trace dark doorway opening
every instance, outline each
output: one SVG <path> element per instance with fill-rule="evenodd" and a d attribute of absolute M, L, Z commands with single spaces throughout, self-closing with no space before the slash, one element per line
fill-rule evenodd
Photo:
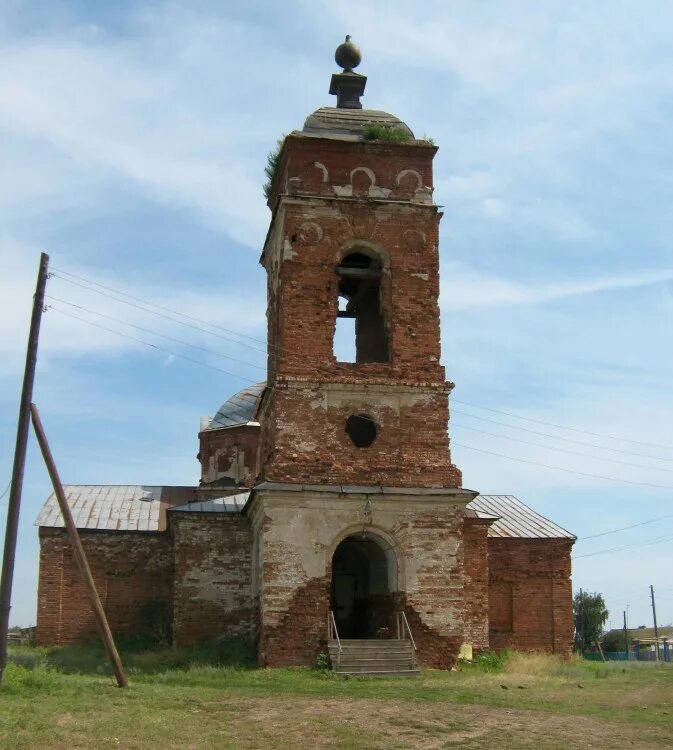
<path fill-rule="evenodd" d="M 332 563 L 331 608 L 334 614 L 338 632 L 341 638 L 354 639 L 392 637 L 392 627 L 394 616 L 394 599 L 393 595 L 395 567 L 394 552 L 382 539 L 366 533 L 349 536 L 339 544 L 334 553 Z"/>

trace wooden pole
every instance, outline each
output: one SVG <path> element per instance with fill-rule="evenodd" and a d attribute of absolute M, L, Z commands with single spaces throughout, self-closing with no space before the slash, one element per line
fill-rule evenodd
<path fill-rule="evenodd" d="M 606 662 L 606 658 L 600 643 L 600 640 L 596 640 L 596 645 L 598 649 L 600 655 L 603 662 Z"/>
<path fill-rule="evenodd" d="M 71 513 L 45 433 L 36 406 L 31 403 L 30 408 L 33 425 L 37 438 L 59 505 L 72 546 L 74 555 L 85 585 L 86 590 L 96 621 L 98 628 L 117 680 L 118 686 L 124 688 L 128 687 L 128 682 L 124 672 L 122 663 L 115 645 L 105 612 L 97 592 L 95 584 L 86 556 L 84 549 Z"/>
<path fill-rule="evenodd" d="M 20 403 L 10 492 L 8 500 L 7 518 L 2 566 L 0 577 L 0 686 L 7 661 L 7 644 L 13 579 L 21 499 L 30 421 L 30 405 L 32 400 L 37 358 L 39 335 L 48 272 L 49 256 L 42 252 L 40 260 L 32 311 Z"/>
<path fill-rule="evenodd" d="M 658 628 L 656 612 L 655 603 L 654 592 L 653 585 L 650 585 L 651 598 L 653 617 L 654 626 L 655 644 L 655 655 L 657 662 L 660 659 L 659 644 Z"/>
<path fill-rule="evenodd" d="M 623 622 L 624 642 L 626 657 L 628 661 L 630 658 L 629 649 L 628 634 L 626 612 L 624 609 L 623 614 Z"/>

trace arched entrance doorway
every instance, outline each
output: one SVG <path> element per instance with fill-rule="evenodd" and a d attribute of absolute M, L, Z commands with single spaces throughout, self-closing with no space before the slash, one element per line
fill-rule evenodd
<path fill-rule="evenodd" d="M 344 539 L 337 547 L 333 555 L 332 566 L 331 608 L 334 613 L 339 636 L 352 639 L 386 637 L 392 630 L 394 615 L 394 593 L 397 587 L 397 566 L 394 552 L 391 546 L 381 537 L 366 532 L 352 535 Z"/>

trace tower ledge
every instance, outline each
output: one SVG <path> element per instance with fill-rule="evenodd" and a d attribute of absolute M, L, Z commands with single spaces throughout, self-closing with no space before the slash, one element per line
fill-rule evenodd
<path fill-rule="evenodd" d="M 315 135 L 323 137 L 334 137 L 351 140 L 364 140 L 364 130 L 369 126 L 373 125 L 391 128 L 405 133 L 411 139 L 415 139 L 412 131 L 403 121 L 391 114 L 383 111 L 363 109 L 349 109 L 330 107 L 321 107 L 306 118 L 302 132 L 309 135 Z"/>

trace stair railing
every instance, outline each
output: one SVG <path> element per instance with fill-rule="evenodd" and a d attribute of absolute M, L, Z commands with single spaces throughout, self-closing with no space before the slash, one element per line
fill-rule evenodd
<path fill-rule="evenodd" d="M 405 612 L 402 610 L 397 613 L 397 635 L 399 640 L 410 640 L 412 647 L 413 647 L 412 656 L 413 667 L 415 668 L 416 662 L 416 654 L 417 648 Z"/>
<path fill-rule="evenodd" d="M 328 614 L 328 640 L 336 640 L 338 648 L 337 667 L 340 663 L 340 660 L 342 652 L 342 648 L 341 643 L 339 636 L 335 618 L 332 610 L 330 610 Z"/>

